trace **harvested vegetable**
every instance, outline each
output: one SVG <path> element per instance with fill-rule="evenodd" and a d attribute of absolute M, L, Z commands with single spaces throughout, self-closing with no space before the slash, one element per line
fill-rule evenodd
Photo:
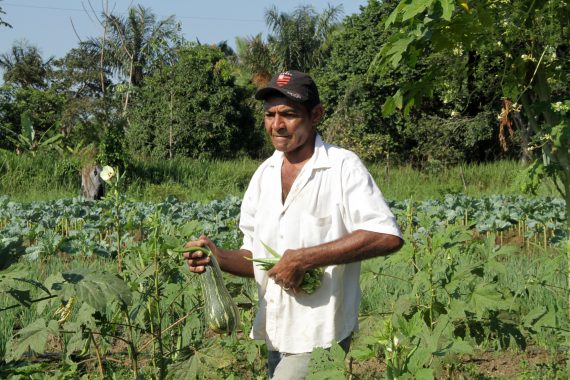
<path fill-rule="evenodd" d="M 306 272 L 301 282 L 299 287 L 307 293 L 310 294 L 317 290 L 321 284 L 321 279 L 324 272 L 323 268 L 315 268 Z M 273 257 L 268 258 L 254 259 L 248 259 L 257 263 L 256 265 L 260 268 L 266 271 L 270 270 L 274 265 L 278 263 L 281 257 L 276 251 L 267 245 L 265 243 L 261 242 L 264 247 Z"/>
<path fill-rule="evenodd" d="M 239 324 L 239 311 L 233 299 L 227 290 L 224 283 L 221 270 L 214 255 L 211 252 L 209 248 L 197 246 L 193 247 L 184 248 L 183 252 L 191 252 L 200 251 L 210 257 L 210 265 L 205 265 L 205 272 L 199 276 L 201 282 L 204 299 L 204 311 L 206 323 L 210 329 L 217 333 L 225 333 L 229 334 L 235 330 Z"/>

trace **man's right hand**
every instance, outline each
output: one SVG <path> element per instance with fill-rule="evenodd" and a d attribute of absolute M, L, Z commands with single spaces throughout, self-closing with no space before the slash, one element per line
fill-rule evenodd
<path fill-rule="evenodd" d="M 203 273 L 205 270 L 205 266 L 210 264 L 210 259 L 207 255 L 200 251 L 195 251 L 193 252 L 185 252 L 182 254 L 184 258 L 187 262 L 188 267 L 191 272 L 198 273 Z M 195 241 L 189 241 L 183 246 L 188 247 L 197 247 L 195 246 L 205 247 L 209 248 L 213 253 L 217 248 L 213 242 L 206 236 L 202 235 L 199 239 Z"/>

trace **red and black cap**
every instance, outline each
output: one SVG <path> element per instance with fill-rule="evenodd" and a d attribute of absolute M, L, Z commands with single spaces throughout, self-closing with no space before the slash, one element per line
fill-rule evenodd
<path fill-rule="evenodd" d="M 258 100 L 264 100 L 273 94 L 278 93 L 296 102 L 308 104 L 312 107 L 320 103 L 319 93 L 316 85 L 312 78 L 307 74 L 299 71 L 291 70 L 276 74 L 265 87 L 260 89 L 256 92 L 255 97 Z"/>

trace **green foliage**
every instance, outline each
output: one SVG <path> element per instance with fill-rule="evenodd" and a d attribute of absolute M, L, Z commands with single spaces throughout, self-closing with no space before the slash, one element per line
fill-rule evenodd
<path fill-rule="evenodd" d="M 131 374 L 119 373 L 110 359 L 97 366 L 97 371 L 106 374 L 114 372 L 118 378 L 149 376 L 168 378 L 232 378 L 252 374 L 264 377 L 265 345 L 241 335 L 215 337 L 205 334 L 203 303 L 196 277 L 189 274 L 177 251 L 183 243 L 203 232 L 215 238 L 220 247 L 235 247 L 241 243 L 237 223 L 240 199 L 230 198 L 208 204 L 184 203 L 170 199 L 154 204 L 123 202 L 119 214 L 108 212 L 115 207 L 113 199 L 96 202 L 66 200 L 44 203 L 21 204 L 0 200 L 0 253 L 6 248 L 21 256 L 49 232 L 61 236 L 66 243 L 50 256 L 27 260 L 11 267 L 0 276 L 0 290 L 10 297 L 0 297 L 0 312 L 4 317 L 17 308 L 31 312 L 16 328 L 10 319 L 10 356 L 21 361 L 18 367 L 3 365 L 0 373 L 5 377 L 23 373 L 26 364 L 31 374 L 38 371 L 28 352 L 52 354 L 54 341 L 61 343 L 61 353 L 45 366 L 43 376 L 57 376 L 54 366 L 73 375 L 79 368 L 74 360 L 91 360 L 96 363 L 96 357 L 117 358 L 117 340 L 127 347 Z M 375 358 L 386 362 L 385 378 L 436 378 L 455 375 L 453 364 L 479 351 L 492 348 L 501 352 L 509 347 L 522 349 L 530 343 L 556 348 L 564 342 L 568 322 L 563 313 L 564 301 L 558 289 L 565 279 L 560 274 L 563 261 L 543 250 L 535 257 L 508 246 L 497 246 L 492 231 L 518 230 L 517 219 L 540 233 L 540 222 L 560 232 L 564 218 L 561 200 L 496 197 L 473 199 L 457 194 L 440 202 L 433 200 L 417 203 L 409 201 L 392 204 L 408 243 L 399 254 L 364 262 L 362 276 L 363 296 L 361 332 L 356 335 L 350 355 L 352 362 Z M 357 366 L 346 366 L 344 351 L 336 344 L 328 350 L 316 349 L 312 355 L 309 377 L 316 379 L 337 379 L 351 375 Z M 231 295 L 240 308 L 242 331 L 249 331 L 257 297 L 255 283 L 227 276 L 224 280 Z M 118 216 L 122 231 L 121 243 L 125 247 L 123 268 L 119 275 L 114 273 L 115 263 L 98 256 L 115 249 L 119 241 L 115 232 Z M 474 234 L 488 234 L 488 238 L 473 239 Z M 66 261 L 53 268 L 59 256 Z M 98 269 L 79 269 L 87 264 Z"/>
<path fill-rule="evenodd" d="M 350 355 L 358 360 L 378 356 L 383 357 L 387 366 L 384 378 L 438 378 L 446 372 L 447 363 L 454 362 L 459 355 L 470 355 L 474 353 L 474 348 L 486 345 L 502 350 L 512 346 L 524 350 L 528 342 L 528 333 L 553 328 L 559 343 L 564 333 L 559 328 L 566 323 L 552 317 L 562 315 L 557 311 L 558 303 L 549 304 L 544 296 L 550 292 L 545 288 L 541 288 L 542 293 L 541 306 L 534 310 L 528 304 L 533 297 L 531 288 L 535 277 L 530 278 L 524 269 L 516 267 L 517 273 L 507 278 L 514 269 L 508 265 L 517 253 L 514 247 L 495 245 L 494 235 L 485 240 L 473 240 L 465 227 L 444 223 L 438 224 L 434 218 L 424 213 L 425 207 L 408 207 L 406 214 L 405 236 L 408 243 L 402 252 L 382 260 L 370 267 L 372 276 L 364 275 L 364 288 L 372 290 L 385 278 L 389 289 L 380 289 L 379 294 L 394 294 L 393 299 L 383 305 L 391 310 L 387 319 L 379 320 L 371 314 L 374 319 L 370 332 L 358 339 Z M 556 267 L 562 263 L 558 259 Z"/>
<path fill-rule="evenodd" d="M 132 296 L 131 292 L 124 281 L 115 274 L 89 270 L 74 270 L 76 271 L 65 272 L 49 277 L 45 282 L 49 288 L 57 294 L 61 300 L 66 302 L 70 299 L 73 298 L 82 303 L 86 303 L 96 310 L 104 311 L 107 305 L 116 301 L 120 303 L 122 307 L 128 306 L 132 300 Z"/>
<path fill-rule="evenodd" d="M 328 57 L 329 41 L 330 36 L 338 26 L 336 22 L 342 8 L 330 6 L 319 15 L 311 5 L 298 6 L 291 14 L 279 12 L 276 6 L 269 8 L 265 13 L 266 24 L 273 33 L 268 36 L 268 45 L 275 71 L 280 71 L 292 69 L 306 72 L 323 64 Z"/>
<path fill-rule="evenodd" d="M 210 161 L 182 158 L 170 160 L 140 159 L 133 157 L 127 174 L 126 193 L 132 199 L 161 202 L 170 195 L 182 201 L 196 201 L 207 202 L 230 195 L 242 196 L 259 161 L 247 158 L 228 161 Z M 483 164 L 476 163 L 448 166 L 434 161 L 420 168 L 411 165 L 399 166 L 386 163 L 367 163 L 368 168 L 387 199 L 395 200 L 440 198 L 447 193 L 463 192 L 470 196 L 481 196 L 499 193 L 512 195 L 520 193 L 520 187 L 527 177 L 521 165 L 514 161 L 501 161 Z M 0 192 L 15 201 L 30 202 L 36 200 L 47 200 L 76 197 L 80 192 L 80 173 L 81 163 L 77 155 L 60 155 L 53 152 L 39 152 L 36 156 L 22 155 L 0 150 Z M 548 182 L 538 183 L 537 196 L 558 196 L 557 189 Z"/>
<path fill-rule="evenodd" d="M 0 115 L 0 126 L 7 128 L 16 133 L 21 133 L 21 126 L 23 122 L 21 115 L 27 115 L 36 132 L 40 135 L 53 128 L 57 128 L 62 107 L 63 101 L 63 96 L 54 89 L 40 89 L 24 87 L 20 88 L 7 85 L 1 88 L 2 96 L 6 103 L 2 104 L 3 111 Z"/>
<path fill-rule="evenodd" d="M 90 40 L 89 44 L 99 53 L 103 50 L 109 67 L 122 76 L 128 84 L 138 87 L 142 85 L 144 77 L 150 69 L 162 65 L 158 62 L 169 62 L 171 58 L 172 48 L 178 45 L 181 39 L 180 32 L 180 26 L 173 16 L 158 21 L 155 14 L 148 8 L 138 5 L 129 8 L 127 16 L 105 13 L 103 16 L 105 25 L 107 25 L 106 32 L 105 46 L 101 46 L 100 40 L 94 39 Z"/>
<path fill-rule="evenodd" d="M 21 116 L 21 130 L 20 134 L 16 134 L 9 129 L 5 129 L 8 133 L 5 137 L 15 146 L 17 153 L 25 153 L 36 154 L 37 151 L 51 149 L 56 149 L 60 150 L 62 149 L 59 143 L 63 136 L 61 133 L 52 133 L 52 136 L 47 138 L 49 130 L 42 133 L 41 137 L 36 138 L 36 132 L 27 112 L 24 112 Z"/>
<path fill-rule="evenodd" d="M 330 57 L 324 66 L 313 70 L 315 79 L 319 85 L 321 99 L 328 111 L 327 116 L 322 128 L 327 141 L 343 146 L 354 151 L 366 160 L 375 160 L 384 158 L 398 148 L 400 124 L 397 117 L 383 118 L 378 106 L 383 100 L 391 87 L 389 78 L 382 79 L 368 75 L 368 68 L 374 58 L 375 52 L 385 38 L 385 33 L 379 26 L 380 22 L 388 13 L 393 6 L 390 2 L 369 1 L 361 12 L 344 18 L 342 27 L 331 36 L 331 48 Z"/>
<path fill-rule="evenodd" d="M 58 331 L 58 327 L 57 322 L 53 320 L 48 322 L 41 317 L 34 322 L 23 328 L 17 333 L 13 340 L 8 343 L 8 350 L 7 360 L 11 361 L 19 359 L 30 350 L 36 353 L 41 354 L 45 352 L 48 337 L 51 335 L 56 335 Z"/>
<path fill-rule="evenodd" d="M 568 5 L 550 1 L 538 2 L 525 1 L 514 4 L 496 1 L 470 5 L 465 2 L 461 6 L 448 2 L 418 0 L 410 2 L 401 2 L 385 22 L 386 28 L 398 26 L 380 50 L 371 69 L 381 72 L 403 64 L 410 67 L 418 67 L 420 55 L 445 52 L 448 65 L 431 65 L 425 69 L 419 81 L 402 83 L 398 91 L 394 91 L 390 103 L 402 102 L 404 108 L 420 105 L 425 97 L 433 98 L 449 76 L 449 66 L 454 71 L 463 67 L 465 82 L 458 84 L 469 92 L 464 109 L 469 110 L 471 106 L 491 95 L 482 93 L 496 88 L 495 103 L 499 95 L 525 104 L 528 119 L 532 119 L 531 102 L 549 101 L 550 95 L 548 86 L 558 86 L 560 78 L 565 78 L 569 70 L 557 55 L 567 40 L 567 28 L 559 28 L 568 22 L 559 18 L 568 13 Z"/>
<path fill-rule="evenodd" d="M 243 100 L 247 95 L 237 86 L 231 72 L 231 67 L 224 54 L 217 48 L 190 44 L 178 51 L 178 60 L 172 66 L 156 72 L 146 81 L 144 87 L 138 95 L 136 108 L 133 112 L 127 134 L 127 138 L 131 152 L 144 156 L 150 156 L 161 158 L 183 156 L 199 158 L 224 157 L 235 157 L 239 152 L 246 153 L 255 150 L 259 143 L 258 132 L 254 128 L 251 112 L 246 108 Z"/>
<path fill-rule="evenodd" d="M 106 66 L 101 68 L 100 57 L 96 51 L 90 50 L 89 43 L 83 42 L 76 48 L 71 49 L 63 58 L 54 61 L 53 84 L 64 97 L 60 119 L 60 127 L 66 138 L 66 143 L 70 145 L 98 143 L 106 129 L 105 126 L 117 111 L 116 101 L 110 96 L 106 96 L 107 92 L 113 89 L 111 79 L 111 70 Z"/>
<path fill-rule="evenodd" d="M 338 343 L 334 342 L 329 349 L 318 348 L 314 349 L 311 355 L 311 360 L 309 364 L 309 368 L 306 379 L 311 380 L 341 380 L 346 378 L 345 361 L 346 353 Z"/>
<path fill-rule="evenodd" d="M 427 115 L 422 118 L 412 127 L 408 126 L 404 132 L 410 144 L 414 146 L 410 151 L 415 157 L 414 161 L 428 163 L 434 161 L 439 162 L 445 165 L 464 162 L 477 162 L 493 155 L 493 148 L 497 149 L 494 143 L 497 140 L 490 125 L 494 119 L 489 113 L 479 113 L 475 118 L 464 117 L 456 117 L 450 119 Z"/>
<path fill-rule="evenodd" d="M 4 53 L 0 55 L 0 68 L 4 70 L 3 78 L 5 83 L 13 85 L 23 88 L 34 88 L 38 89 L 45 88 L 47 84 L 47 76 L 50 69 L 50 60 L 44 62 L 38 48 L 29 44 L 24 40 L 15 42 L 12 47 L 10 53 Z"/>
<path fill-rule="evenodd" d="M 118 121 L 108 126 L 106 131 L 100 143 L 97 157 L 97 161 L 103 165 L 108 165 L 120 169 L 122 173 L 129 170 L 131 158 L 130 159 L 125 140 L 124 121 Z"/>

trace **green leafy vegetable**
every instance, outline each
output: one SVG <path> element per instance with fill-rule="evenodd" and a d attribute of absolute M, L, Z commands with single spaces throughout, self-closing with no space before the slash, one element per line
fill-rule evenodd
<path fill-rule="evenodd" d="M 306 292 L 306 293 L 311 294 L 319 288 L 321 284 L 321 279 L 324 272 L 323 268 L 315 268 L 310 270 L 305 273 L 302 282 L 301 280 L 300 288 Z M 278 263 L 281 257 L 276 251 L 267 245 L 263 242 L 261 242 L 264 247 L 273 257 L 269 258 L 257 259 L 248 259 L 257 263 L 258 267 L 266 271 L 270 270 L 274 265 Z"/>

